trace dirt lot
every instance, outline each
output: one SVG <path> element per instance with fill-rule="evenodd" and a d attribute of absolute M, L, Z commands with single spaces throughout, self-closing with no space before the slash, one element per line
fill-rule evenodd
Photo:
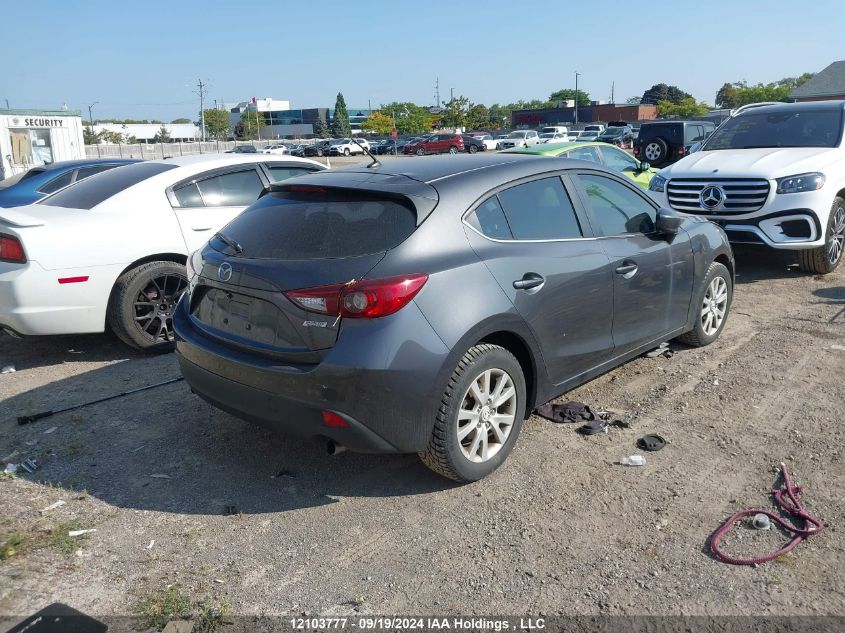
<path fill-rule="evenodd" d="M 673 358 L 637 359 L 564 397 L 624 412 L 634 428 L 583 438 L 572 427 L 531 417 L 505 467 L 481 483 L 457 487 L 429 472 L 414 456 L 325 455 L 322 446 L 271 435 L 209 407 L 179 383 L 18 427 L 14 416 L 88 400 L 179 375 L 173 355 L 150 357 L 131 353 L 110 336 L 26 340 L 0 339 L 0 365 L 14 363 L 18 372 L 0 376 L 0 459 L 36 458 L 42 466 L 35 474 L 0 481 L 0 545 L 15 533 L 20 543 L 0 561 L 0 616 L 27 615 L 57 600 L 96 616 L 131 613 L 143 600 L 161 599 L 169 585 L 209 605 L 229 605 L 232 613 L 244 615 L 303 614 L 670 614 L 845 615 L 842 572 L 845 567 L 845 394 L 845 269 L 825 278 L 801 274 L 783 256 L 752 250 L 737 252 L 740 271 L 733 309 L 720 342 L 702 350 L 677 346 Z M 736 509 L 772 504 L 769 491 L 783 460 L 806 490 L 806 508 L 824 519 L 829 528 L 784 559 L 757 567 L 733 567 L 714 560 L 706 544 L 712 531 Z M 670 443 L 641 469 L 613 464 L 634 450 L 634 439 L 647 432 L 661 433 Z M 783 536 L 740 528 L 729 542 L 732 552 L 764 551 Z M 67 527 L 97 529 L 68 544 Z M 43 514 L 39 511 L 59 499 L 67 503 Z"/>

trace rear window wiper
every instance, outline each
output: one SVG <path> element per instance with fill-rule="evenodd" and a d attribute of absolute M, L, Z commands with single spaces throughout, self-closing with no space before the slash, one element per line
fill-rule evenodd
<path fill-rule="evenodd" d="M 237 254 L 243 254 L 243 248 L 238 242 L 227 236 L 221 232 L 217 232 L 214 236 L 222 241 L 227 245 L 233 249 Z"/>

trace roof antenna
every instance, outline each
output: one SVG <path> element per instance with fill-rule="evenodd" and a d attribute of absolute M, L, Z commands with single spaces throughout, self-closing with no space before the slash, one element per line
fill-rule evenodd
<path fill-rule="evenodd" d="M 368 148 L 363 145 L 356 139 L 352 137 L 352 141 L 358 145 L 372 160 L 372 163 L 368 164 L 366 168 L 374 168 L 382 166 L 379 160 L 370 152 Z"/>

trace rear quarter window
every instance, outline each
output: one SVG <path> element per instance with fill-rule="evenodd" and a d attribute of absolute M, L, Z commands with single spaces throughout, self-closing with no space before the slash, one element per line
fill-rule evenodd
<path fill-rule="evenodd" d="M 396 247 L 416 230 L 416 210 L 410 201 L 358 190 L 333 190 L 318 192 L 306 192 L 283 190 L 273 192 L 260 199 L 221 231 L 243 247 L 242 257 L 264 259 L 299 260 L 354 257 L 387 251 Z M 226 244 L 214 238 L 210 244 L 218 250 L 226 251 Z"/>
<path fill-rule="evenodd" d="M 84 209 L 89 210 L 116 194 L 147 179 L 177 167 L 172 164 L 146 162 L 133 164 L 115 168 L 88 178 L 42 199 L 38 204 L 67 208 Z"/>

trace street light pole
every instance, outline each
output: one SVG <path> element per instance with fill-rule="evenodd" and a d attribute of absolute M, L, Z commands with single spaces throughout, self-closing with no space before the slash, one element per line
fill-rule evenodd
<path fill-rule="evenodd" d="M 579 97 L 578 88 L 578 79 L 581 74 L 576 71 L 575 74 L 575 97 L 574 122 L 577 127 L 578 121 L 578 95 Z"/>
<path fill-rule="evenodd" d="M 92 112 L 92 108 L 100 102 L 94 102 L 88 106 L 89 114 L 89 122 L 91 129 L 92 134 L 93 132 L 93 123 Z"/>

